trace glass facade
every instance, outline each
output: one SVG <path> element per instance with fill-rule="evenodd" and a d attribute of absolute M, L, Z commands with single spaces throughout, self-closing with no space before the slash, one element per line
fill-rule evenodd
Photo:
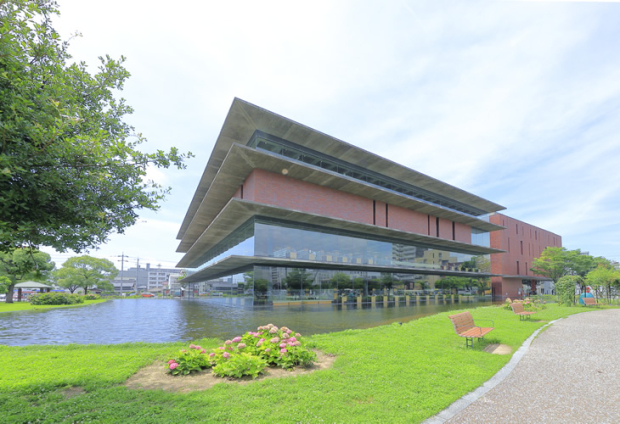
<path fill-rule="evenodd" d="M 358 234 L 354 234 L 321 227 L 315 227 L 257 217 L 247 222 L 202 256 L 203 263 L 196 270 L 200 270 L 232 255 L 268 257 L 306 260 L 319 262 L 361 265 L 397 266 L 397 267 L 433 269 L 446 269 L 455 270 L 464 266 L 473 270 L 479 268 L 470 262 L 475 255 L 443 250 L 430 247 L 386 240 L 371 239 Z M 480 239 L 484 238 L 484 234 L 480 234 Z"/>
<path fill-rule="evenodd" d="M 490 233 L 484 230 L 480 230 L 476 228 L 471 228 L 471 243 L 475 245 L 486 247 L 490 247 Z"/>

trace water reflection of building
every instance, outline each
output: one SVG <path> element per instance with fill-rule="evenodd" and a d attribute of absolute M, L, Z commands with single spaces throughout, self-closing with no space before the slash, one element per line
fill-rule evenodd
<path fill-rule="evenodd" d="M 330 295 L 315 293 L 327 290 L 357 290 L 361 287 L 408 288 L 446 276 L 491 277 L 490 273 L 475 266 L 472 260 L 502 251 L 491 247 L 489 233 L 502 230 L 502 226 L 488 221 L 488 215 L 504 208 L 496 204 L 238 99 L 235 98 L 178 234 L 181 241 L 178 250 L 186 254 L 177 266 L 195 268 L 196 272 L 185 279 L 189 283 L 202 283 L 224 278 L 246 283 L 245 294 L 261 302 L 277 301 L 278 296 L 297 297 Z"/>

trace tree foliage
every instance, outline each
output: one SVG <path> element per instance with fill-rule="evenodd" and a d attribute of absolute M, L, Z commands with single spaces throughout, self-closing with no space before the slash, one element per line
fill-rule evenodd
<path fill-rule="evenodd" d="M 19 248 L 9 252 L 4 252 L 0 251 L 0 276 L 4 277 L 6 291 L 8 292 L 6 299 L 6 303 L 12 303 L 14 287 L 17 283 L 28 280 L 41 281 L 46 281 L 50 273 L 54 268 L 55 264 L 51 262 L 51 258 L 49 254 L 36 250 Z"/>
<path fill-rule="evenodd" d="M 599 266 L 587 274 L 586 279 L 587 284 L 593 286 L 597 292 L 604 291 L 609 299 L 611 296 L 612 287 L 620 288 L 620 271 L 612 266 L 610 265 L 600 264 Z"/>
<path fill-rule="evenodd" d="M 130 74 L 123 66 L 124 58 L 101 57 L 98 71 L 91 75 L 84 63 L 70 63 L 67 41 L 62 41 L 52 26 L 51 18 L 59 13 L 54 0 L 0 0 L 0 250 L 7 252 L 25 246 L 50 246 L 60 251 L 71 249 L 78 252 L 101 243 L 114 231 L 121 233 L 136 221 L 140 209 L 155 210 L 169 190 L 146 178 L 147 166 L 185 168 L 184 161 L 192 153 L 182 154 L 174 147 L 167 152 L 144 153 L 137 149 L 146 139 L 123 120 L 134 111 L 121 99 L 114 98 L 115 92 L 120 91 Z"/>
<path fill-rule="evenodd" d="M 536 274 L 550 278 L 556 283 L 562 276 L 571 275 L 580 277 L 582 283 L 585 276 L 600 263 L 608 263 L 607 259 L 600 257 L 593 257 L 590 255 L 584 254 L 578 249 L 570 251 L 563 247 L 547 247 L 542 253 L 539 258 L 534 259 L 531 270 Z"/>
<path fill-rule="evenodd" d="M 575 293 L 576 286 L 580 284 L 581 278 L 578 276 L 570 275 L 566 275 L 560 278 L 555 283 L 555 288 L 558 298 L 558 302 L 560 305 L 573 306 Z"/>
<path fill-rule="evenodd" d="M 297 290 L 309 288 L 313 280 L 312 276 L 303 269 L 293 268 L 282 281 L 289 289 L 295 289 Z"/>
<path fill-rule="evenodd" d="M 72 294 L 78 288 L 84 289 L 84 295 L 90 289 L 95 287 L 101 289 L 112 291 L 114 288 L 111 282 L 117 275 L 118 271 L 112 262 L 106 259 L 95 258 L 87 255 L 76 257 L 72 257 L 65 262 L 60 269 L 54 272 L 54 276 L 57 284 L 61 287 L 68 288 Z"/>

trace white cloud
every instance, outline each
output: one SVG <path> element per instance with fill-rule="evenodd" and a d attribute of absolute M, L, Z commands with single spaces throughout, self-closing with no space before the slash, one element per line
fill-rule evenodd
<path fill-rule="evenodd" d="M 506 213 L 563 235 L 565 244 L 603 255 L 620 255 L 618 222 L 613 215 L 620 205 L 615 175 L 619 151 L 620 53 L 615 40 L 620 39 L 620 11 L 616 5 L 567 2 L 429 2 L 407 1 L 396 2 L 320 1 L 309 3 L 232 1 L 222 2 L 178 2 L 164 9 L 151 2 L 110 0 L 105 7 L 79 0 L 60 0 L 62 17 L 56 26 L 65 34 L 78 28 L 85 36 L 74 41 L 71 52 L 95 66 L 97 55 L 128 56 L 127 67 L 133 73 L 123 94 L 137 111 L 129 121 L 149 139 L 148 149 L 176 146 L 197 154 L 186 171 L 160 170 L 148 172 L 174 191 L 157 214 L 144 214 L 149 222 L 156 217 L 164 223 L 161 227 L 139 224 L 124 236 L 115 236 L 101 249 L 176 261 L 174 238 L 234 95 L 508 207 Z"/>

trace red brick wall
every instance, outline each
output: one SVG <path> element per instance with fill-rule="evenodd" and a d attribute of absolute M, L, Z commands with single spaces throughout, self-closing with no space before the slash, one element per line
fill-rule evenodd
<path fill-rule="evenodd" d="M 456 222 L 455 225 L 456 241 L 467 243 L 471 243 L 471 227 L 468 226 L 464 224 Z"/>
<path fill-rule="evenodd" d="M 373 224 L 373 200 L 333 189 L 312 184 L 282 175 L 259 169 L 255 169 L 247 178 L 243 185 L 243 199 L 296 210 L 344 219 L 351 221 L 369 224 Z M 429 215 L 392 205 L 387 206 L 387 225 L 391 228 L 414 233 L 428 235 Z M 386 227 L 386 203 L 377 200 L 374 204 L 374 221 L 377 226 Z M 455 223 L 455 240 L 470 243 L 471 239 L 471 230 L 469 226 L 459 223 Z M 439 223 L 441 238 L 453 240 L 452 221 L 440 218 Z M 430 236 L 436 236 L 436 217 L 430 215 Z M 239 188 L 233 197 L 241 197 Z"/>
<path fill-rule="evenodd" d="M 410 210 L 394 205 L 389 205 L 389 227 L 392 228 L 404 231 L 421 234 L 428 235 L 428 215 L 415 211 Z"/>
<path fill-rule="evenodd" d="M 446 219 L 440 218 L 439 221 L 439 237 L 445 239 L 452 240 L 452 221 Z"/>
<path fill-rule="evenodd" d="M 500 254 L 493 254 L 491 257 L 491 268 L 493 273 L 512 275 L 532 276 L 534 274 L 530 270 L 534 258 L 539 257 L 541 252 L 548 246 L 561 247 L 561 236 L 520 221 L 502 214 L 495 214 L 490 216 L 490 222 L 507 227 L 504 231 L 491 232 L 491 247 L 506 250 L 508 253 Z M 519 263 L 519 269 L 517 273 L 517 260 Z M 521 251 L 521 243 L 524 247 Z"/>

